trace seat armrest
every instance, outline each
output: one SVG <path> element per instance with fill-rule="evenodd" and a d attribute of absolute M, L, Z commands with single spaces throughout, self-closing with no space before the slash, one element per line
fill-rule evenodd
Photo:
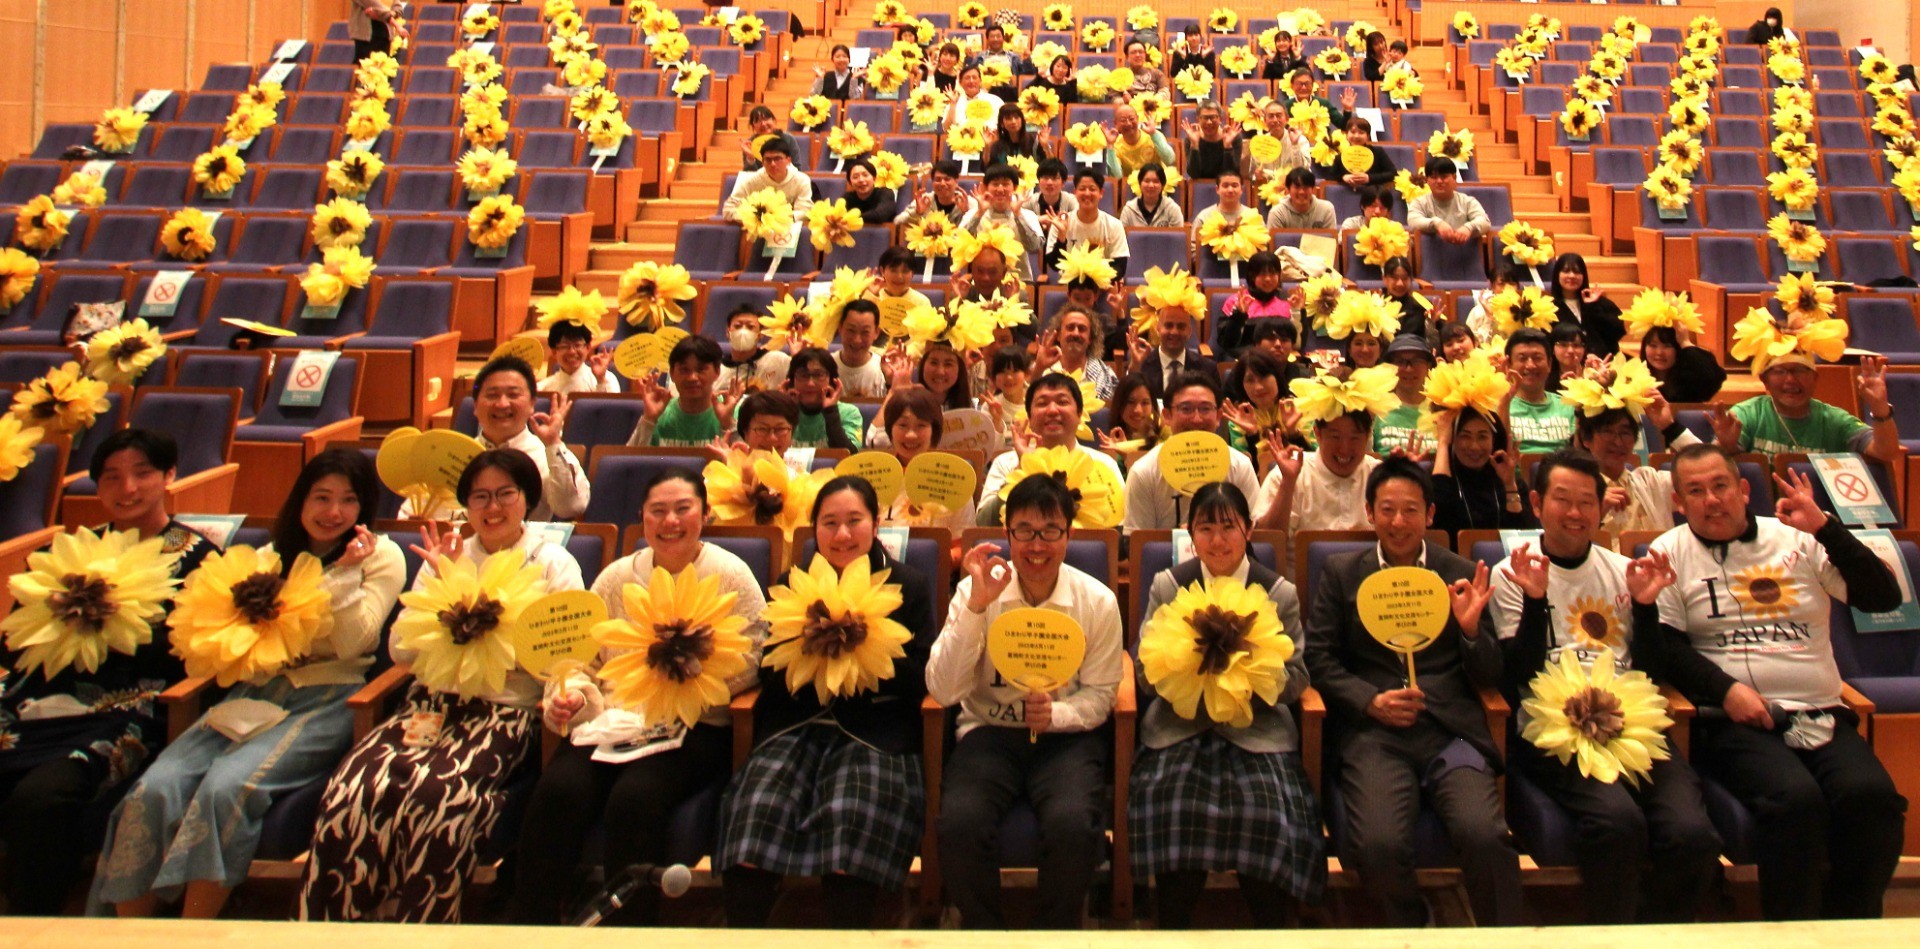
<path fill-rule="evenodd" d="M 1876 707 L 1874 702 L 1849 684 L 1843 682 L 1841 698 L 1845 705 L 1859 717 L 1858 729 L 1862 737 L 1870 737 L 1870 726 Z"/>
<path fill-rule="evenodd" d="M 372 732 L 386 712 L 388 703 L 395 692 L 407 684 L 412 678 L 410 664 L 400 663 L 389 668 L 347 699 L 347 704 L 353 714 L 355 739 L 356 743 Z"/>
<path fill-rule="evenodd" d="M 752 727 L 753 723 L 753 712 L 760 690 L 757 686 L 733 697 L 728 706 L 732 729 L 733 745 L 732 763 L 737 771 L 745 762 L 753 745 Z"/>
<path fill-rule="evenodd" d="M 183 679 L 161 693 L 159 699 L 166 711 L 168 741 L 174 741 L 181 737 L 194 723 L 204 711 L 204 698 L 206 692 L 213 682 L 213 678 L 204 676 Z"/>
<path fill-rule="evenodd" d="M 1507 723 L 1511 715 L 1511 709 L 1503 695 L 1495 687 L 1479 687 L 1478 692 L 1491 736 L 1496 749 L 1504 759 L 1506 752 L 1506 741 Z"/>

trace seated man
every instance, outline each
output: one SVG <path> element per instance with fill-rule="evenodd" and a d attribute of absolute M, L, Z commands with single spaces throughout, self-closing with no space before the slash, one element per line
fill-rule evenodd
<path fill-rule="evenodd" d="M 946 215 L 950 222 L 957 224 L 971 212 L 975 204 L 971 196 L 959 187 L 962 168 L 959 162 L 951 159 L 942 159 L 932 163 L 928 177 L 932 187 L 922 191 L 919 179 L 915 177 L 913 201 L 901 201 L 902 208 L 894 219 L 897 224 L 908 226 L 918 223 L 921 217 L 936 210 Z"/>
<path fill-rule="evenodd" d="M 1158 403 L 1166 404 L 1171 381 L 1186 373 L 1197 373 L 1210 377 L 1218 384 L 1221 380 L 1218 367 L 1214 360 L 1188 347 L 1197 318 L 1196 311 L 1205 304 L 1201 297 L 1190 306 L 1162 306 L 1157 317 L 1157 345 L 1131 334 L 1128 343 L 1130 354 L 1129 371 L 1144 376 L 1149 391 Z"/>
<path fill-rule="evenodd" d="M 616 393 L 621 391 L 615 374 L 609 371 L 612 358 L 612 351 L 593 352 L 594 331 L 584 324 L 568 320 L 554 322 L 548 331 L 549 366 L 550 374 L 538 382 L 537 391 L 547 393 L 576 393 L 585 392 Z"/>
<path fill-rule="evenodd" d="M 1556 392 L 1549 391 L 1548 384 L 1553 372 L 1551 345 L 1544 331 L 1524 327 L 1512 334 L 1506 342 L 1505 351 L 1509 368 L 1514 380 L 1509 411 L 1512 441 L 1520 453 L 1546 453 L 1565 448 L 1571 443 L 1575 427 L 1575 410 Z"/>
<path fill-rule="evenodd" d="M 844 398 L 876 402 L 886 395 L 887 380 L 880 355 L 871 348 L 879 335 L 880 308 L 872 299 L 859 299 L 848 302 L 843 309 L 840 326 L 837 331 L 841 346 L 833 358 Z"/>
<path fill-rule="evenodd" d="M 1174 529 L 1187 523 L 1182 501 L 1188 500 L 1175 492 L 1162 474 L 1160 459 L 1163 445 L 1157 444 L 1133 463 L 1127 473 L 1124 529 L 1129 532 L 1139 529 Z M 1176 378 L 1169 391 L 1165 416 L 1174 435 L 1195 431 L 1214 432 L 1222 426 L 1220 383 L 1212 377 L 1199 373 L 1186 373 Z M 1246 452 L 1229 450 L 1230 468 L 1226 479 L 1247 498 L 1257 492 L 1257 476 Z"/>
<path fill-rule="evenodd" d="M 959 229 L 976 234 L 988 224 L 1010 227 L 1025 251 L 1012 265 L 1013 272 L 1023 281 L 1030 281 L 1034 278 L 1028 257 L 1043 250 L 1045 242 L 1040 220 L 1035 214 L 1014 201 L 1021 174 L 1010 165 L 1002 164 L 986 169 L 982 190 L 983 198 L 958 224 Z"/>
<path fill-rule="evenodd" d="M 1272 207 L 1266 219 L 1268 229 L 1313 230 L 1333 230 L 1336 226 L 1336 212 L 1330 201 L 1316 196 L 1314 190 L 1315 180 L 1311 171 L 1303 167 L 1296 167 L 1286 172 L 1284 181 L 1287 198 Z"/>
<path fill-rule="evenodd" d="M 1803 475 L 1780 481 L 1775 518 L 1748 516 L 1749 488 L 1730 457 L 1717 445 L 1693 445 L 1679 451 L 1672 463 L 1676 503 L 1688 521 L 1658 537 L 1649 554 L 1666 557 L 1679 580 L 1658 594 L 1659 654 L 1636 655 L 1636 661 L 1677 687 L 1702 711 L 1695 724 L 1692 757 L 1701 774 L 1722 784 L 1754 812 L 1762 914 L 1768 919 L 1876 918 L 1902 848 L 1906 802 L 1858 729 L 1858 717 L 1842 702 L 1843 685 L 1830 638 L 1830 602 L 1835 597 L 1864 612 L 1890 611 L 1902 601 L 1900 585 L 1885 563 L 1815 502 L 1812 485 Z"/>
<path fill-rule="evenodd" d="M 1854 452 L 1882 462 L 1894 462 L 1900 455 L 1899 435 L 1887 391 L 1884 356 L 1862 356 L 1856 393 L 1866 422 L 1843 409 L 1813 398 L 1817 377 L 1813 355 L 1798 348 L 1785 356 L 1769 360 L 1764 355 L 1755 360 L 1755 371 L 1766 391 L 1712 415 L 1717 443 L 1732 451 L 1771 454 L 1794 452 L 1818 453 Z"/>
<path fill-rule="evenodd" d="M 1048 372 L 1031 383 L 1026 392 L 1027 431 L 1024 436 L 1015 438 L 1015 449 L 998 454 L 989 466 L 981 488 L 978 522 L 986 527 L 1002 524 L 999 493 L 1013 470 L 1018 467 L 1020 455 L 1037 448 L 1070 448 L 1109 468 L 1117 482 L 1121 479 L 1120 468 L 1112 456 L 1080 443 L 1077 438 L 1084 411 L 1083 397 L 1078 383 L 1064 373 Z"/>
<path fill-rule="evenodd" d="M 1126 662 L 1117 599 L 1103 582 L 1064 563 L 1077 503 L 1062 483 L 1047 477 L 1028 477 L 1015 486 L 1006 503 L 1010 557 L 1001 557 L 994 544 L 978 544 L 962 559 L 964 572 L 926 669 L 928 694 L 944 706 L 960 705 L 956 745 L 947 761 L 938 823 L 939 857 L 947 892 L 967 928 L 1006 928 L 1000 902 L 1000 856 L 996 842 L 1000 822 L 1017 798 L 1026 797 L 1037 813 L 1041 839 L 1038 904 L 1032 928 L 1081 929 L 1085 899 L 1103 849 L 1110 738 L 1101 726 L 1109 719 Z M 1062 613 L 1077 621 L 1086 638 L 1086 656 L 1075 676 L 1053 693 L 1029 692 L 1001 680 L 987 652 L 987 630 L 1000 613 L 1030 606 Z"/>
<path fill-rule="evenodd" d="M 718 344 L 704 337 L 690 336 L 676 343 L 669 354 L 669 376 L 676 396 L 671 396 L 656 374 L 640 380 L 635 388 L 643 401 L 643 417 L 637 424 L 627 444 L 631 446 L 676 447 L 706 447 L 732 426 L 732 405 L 719 403 L 715 397 L 715 382 L 719 374 L 721 359 Z"/>
<path fill-rule="evenodd" d="M 1225 122 L 1222 107 L 1215 99 L 1202 99 L 1197 108 L 1197 121 L 1184 127 L 1184 169 L 1188 178 L 1195 181 L 1215 179 L 1228 170 L 1238 175 L 1244 164 L 1244 143 L 1240 139 L 1240 124 Z"/>
<path fill-rule="evenodd" d="M 1408 230 L 1414 234 L 1431 233 L 1450 243 L 1461 244 L 1483 237 L 1493 229 L 1489 218 L 1480 202 L 1472 196 L 1458 193 L 1458 169 L 1451 159 L 1434 154 L 1428 158 L 1424 167 L 1430 193 L 1410 201 L 1408 208 Z"/>
<path fill-rule="evenodd" d="M 1515 712 L 1516 731 L 1526 728 L 1525 700 L 1533 679 L 1570 649 L 1589 669 L 1603 647 L 1612 649 L 1615 668 L 1622 673 L 1633 667 L 1630 651 L 1660 633 L 1652 610 L 1630 610 L 1629 603 L 1650 607 L 1673 576 L 1653 556 L 1636 562 L 1594 542 L 1606 486 L 1600 463 L 1585 451 L 1569 450 L 1548 455 L 1534 468 L 1532 504 L 1543 528 L 1538 544 L 1521 546 L 1492 570 L 1494 624 L 1504 653 L 1503 691 Z M 1574 762 L 1563 762 L 1515 735 L 1508 740 L 1509 763 L 1571 814 L 1577 831 L 1574 842 L 1588 923 L 1607 925 L 1690 922 L 1696 917 L 1701 897 L 1716 874 L 1721 841 L 1704 809 L 1698 777 L 1676 749 L 1668 760 L 1656 760 L 1637 783 L 1584 776 Z"/>
<path fill-rule="evenodd" d="M 1253 156 L 1249 147 L 1246 181 L 1256 189 L 1270 180 L 1286 180 L 1293 169 L 1308 169 L 1307 179 L 1310 188 L 1313 180 L 1310 155 L 1312 143 L 1301 129 L 1289 126 L 1288 104 L 1282 101 L 1269 101 L 1261 111 L 1266 133 L 1281 144 L 1281 150 L 1271 162 L 1262 162 Z"/>
<path fill-rule="evenodd" d="M 779 127 L 773 110 L 765 105 L 755 105 L 748 114 L 749 130 L 740 138 L 742 155 L 741 168 L 743 173 L 762 169 L 762 159 L 754 144 L 762 135 L 773 135 L 788 146 L 787 155 L 792 156 L 799 152 L 798 142 L 791 133 Z"/>
<path fill-rule="evenodd" d="M 775 137 L 761 146 L 762 167 L 737 178 L 733 189 L 723 203 L 721 210 L 722 219 L 739 222 L 738 209 L 747 198 L 758 191 L 771 189 L 781 192 L 792 207 L 796 221 L 803 221 L 812 202 L 812 185 L 809 176 L 793 166 L 793 148 L 785 141 Z"/>
<path fill-rule="evenodd" d="M 1200 235 L 1205 232 L 1213 218 L 1222 218 L 1226 226 L 1237 226 L 1242 215 L 1259 213 L 1254 208 L 1243 203 L 1244 180 L 1236 169 L 1222 169 L 1216 176 L 1216 204 L 1195 213 L 1189 227 L 1189 244 L 1193 252 L 1211 254 L 1211 250 L 1200 244 Z"/>
<path fill-rule="evenodd" d="M 1281 553 L 1282 573 L 1299 582 L 1292 562 L 1293 536 L 1302 530 L 1363 530 L 1369 527 L 1366 517 L 1366 487 L 1379 459 L 1369 454 L 1375 428 L 1392 400 L 1383 398 L 1361 409 L 1347 409 L 1337 400 L 1317 400 L 1312 404 L 1325 406 L 1326 414 L 1303 417 L 1300 421 L 1311 425 L 1317 451 L 1309 453 L 1277 436 L 1263 439 L 1275 463 L 1261 484 L 1254 510 L 1256 528 L 1285 530 L 1289 537 Z M 1343 386 L 1324 373 L 1295 385 Z M 1389 370 L 1377 367 L 1357 372 L 1382 373 Z"/>
<path fill-rule="evenodd" d="M 1343 864 L 1356 870 L 1391 927 L 1419 927 L 1431 919 L 1415 882 L 1414 828 L 1423 800 L 1437 811 L 1459 856 L 1474 917 L 1482 925 L 1516 925 L 1523 913 L 1518 861 L 1501 810 L 1497 773 L 1500 763 L 1476 690 L 1500 682 L 1502 656 L 1485 607 L 1490 596 L 1487 569 L 1424 539 L 1433 517 L 1431 478 L 1414 461 L 1398 456 L 1382 461 L 1367 480 L 1367 511 L 1378 537 L 1376 548 L 1331 556 L 1311 587 L 1311 606 L 1306 620 L 1307 662 L 1313 682 L 1343 731 L 1338 782 L 1345 801 L 1347 832 Z M 1407 658 L 1376 641 L 1362 622 L 1357 601 L 1361 582 L 1384 568 L 1409 566 L 1430 570 L 1448 584 L 1452 607 L 1442 634 L 1417 656 L 1418 687 L 1409 686 Z"/>

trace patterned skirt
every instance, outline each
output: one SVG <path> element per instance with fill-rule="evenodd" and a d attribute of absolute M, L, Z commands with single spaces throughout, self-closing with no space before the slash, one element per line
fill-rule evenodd
<path fill-rule="evenodd" d="M 1230 871 L 1281 886 L 1303 901 L 1317 904 L 1326 884 L 1325 843 L 1314 798 L 1296 754 L 1257 754 L 1244 751 L 1212 731 L 1161 749 L 1141 749 L 1134 762 L 1128 811 L 1134 871 L 1143 877 L 1158 871 Z"/>
<path fill-rule="evenodd" d="M 925 806 L 922 762 L 916 755 L 886 754 L 856 741 L 829 723 L 798 728 L 760 745 L 730 783 L 722 808 L 721 834 L 714 865 L 722 870 L 746 863 L 781 875 L 808 876 L 843 873 L 894 891 L 903 885 L 922 836 Z"/>

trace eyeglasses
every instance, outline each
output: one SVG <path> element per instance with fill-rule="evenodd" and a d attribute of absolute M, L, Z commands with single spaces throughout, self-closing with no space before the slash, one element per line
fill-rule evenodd
<path fill-rule="evenodd" d="M 474 491 L 468 495 L 467 504 L 468 508 L 484 508 L 496 505 L 503 507 L 509 506 L 521 500 L 522 494 L 519 489 L 512 487 L 506 487 L 491 492 L 479 490 Z"/>
<path fill-rule="evenodd" d="M 831 377 L 828 373 L 815 371 L 797 374 L 793 380 L 797 382 L 804 382 L 823 383 L 831 381 Z"/>
<path fill-rule="evenodd" d="M 755 437 L 784 437 L 793 435 L 794 428 L 790 426 L 772 426 L 754 425 L 749 427 L 748 434 Z"/>
<path fill-rule="evenodd" d="M 1173 414 L 1185 416 L 1198 416 L 1219 410 L 1217 405 L 1211 403 L 1188 402 L 1174 405 L 1169 408 Z"/>
<path fill-rule="evenodd" d="M 1013 541 L 1021 543 L 1028 543 L 1038 540 L 1049 543 L 1057 542 L 1067 535 L 1067 529 L 1059 526 L 1049 526 L 1039 529 L 1023 527 L 1009 528 L 1008 535 Z"/>

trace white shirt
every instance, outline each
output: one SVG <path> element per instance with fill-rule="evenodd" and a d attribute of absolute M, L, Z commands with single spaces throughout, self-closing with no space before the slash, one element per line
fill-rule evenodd
<path fill-rule="evenodd" d="M 547 542 L 537 530 L 523 529 L 521 536 L 509 549 L 523 551 L 528 562 L 540 566 L 549 593 L 585 589 L 578 563 L 564 547 Z M 542 695 L 541 681 L 517 666 L 509 671 L 502 692 L 475 697 L 496 704 L 527 708 L 537 705 Z M 491 555 L 484 549 L 477 535 L 464 540 L 461 557 L 475 561 L 482 569 Z M 410 663 L 417 657 L 416 651 L 401 647 L 396 637 L 388 648 L 394 663 Z M 426 581 L 438 575 L 431 560 L 421 563 L 412 590 L 423 590 Z"/>
<path fill-rule="evenodd" d="M 843 359 L 843 351 L 832 353 L 842 387 L 842 398 L 852 400 L 878 400 L 884 397 L 888 388 L 888 381 L 882 368 L 880 354 L 871 350 L 868 360 L 859 366 L 849 366 Z"/>
<path fill-rule="evenodd" d="M 477 437 L 485 449 L 512 448 L 526 454 L 540 471 L 542 479 L 542 502 L 527 514 L 527 521 L 571 520 L 584 514 L 590 500 L 591 488 L 578 460 L 561 441 L 549 447 L 529 430 L 524 430 L 504 443 L 493 443 L 483 433 Z M 398 515 L 402 519 L 431 515 L 443 517 L 452 512 L 414 512 L 410 501 L 403 504 Z"/>
<path fill-rule="evenodd" d="M 983 614 L 970 611 L 971 577 L 962 580 L 951 602 L 944 629 L 935 643 L 925 672 L 929 694 L 944 706 L 960 705 L 957 738 L 982 725 L 1016 728 L 1024 726 L 1024 691 L 1004 682 L 995 671 L 986 649 L 987 631 L 993 620 L 1006 611 L 1032 606 L 1066 614 L 1079 624 L 1087 640 L 1083 665 L 1069 683 L 1053 693 L 1052 732 L 1085 732 L 1097 727 L 1110 717 L 1125 662 L 1119 608 L 1113 591 L 1074 567 L 1062 564 L 1053 590 L 1043 602 L 1029 605 L 1023 597 L 1017 576 Z"/>
<path fill-rule="evenodd" d="M 616 374 L 610 370 L 605 373 L 603 378 L 596 379 L 590 367 L 584 363 L 570 373 L 556 371 L 543 379 L 536 386 L 537 391 L 551 393 L 617 393 L 621 391 Z"/>
<path fill-rule="evenodd" d="M 1111 261 L 1130 257 L 1130 249 L 1126 236 L 1126 230 L 1118 218 L 1102 210 L 1098 211 L 1094 222 L 1084 222 L 1075 214 L 1069 214 L 1068 222 L 1063 232 L 1050 235 L 1048 247 L 1069 248 L 1077 244 L 1085 243 Z"/>
<path fill-rule="evenodd" d="M 1550 562 L 1547 589 L 1551 641 L 1548 651 L 1548 663 L 1557 665 L 1564 651 L 1571 649 L 1582 667 L 1590 669 L 1601 648 L 1612 648 L 1616 671 L 1630 670 L 1633 602 L 1624 577 L 1630 559 L 1612 550 L 1592 544 L 1585 562 L 1571 570 Z M 1494 566 L 1491 577 L 1493 621 L 1497 637 L 1504 640 L 1516 637 L 1526 596 L 1515 581 L 1509 558 Z M 1514 708 L 1518 723 L 1524 726 L 1528 718 L 1523 707 Z M 1544 553 L 1535 542 L 1533 552 Z"/>
<path fill-rule="evenodd" d="M 1365 530 L 1371 527 L 1366 515 L 1365 486 L 1368 477 L 1380 460 L 1372 455 L 1363 456 L 1352 475 L 1342 478 L 1334 475 L 1317 452 L 1304 454 L 1301 471 L 1297 480 L 1287 525 L 1288 541 L 1281 555 L 1285 575 L 1291 575 L 1292 536 L 1301 530 Z M 1268 474 L 1261 484 L 1254 508 L 1255 520 L 1262 519 L 1278 500 L 1282 482 L 1281 472 L 1276 465 Z"/>
<path fill-rule="evenodd" d="M 1018 452 L 1010 450 L 997 455 L 990 464 L 979 495 L 983 499 L 997 497 L 1012 471 L 1018 468 L 1019 462 Z M 1123 480 L 1117 460 L 1105 453 L 1076 442 L 1073 447 L 1077 451 L 1107 466 L 1113 473 L 1116 481 Z"/>
<path fill-rule="evenodd" d="M 1841 679 L 1832 651 L 1829 626 L 1830 597 L 1846 598 L 1847 584 L 1814 537 L 1770 517 L 1758 517 L 1752 542 L 1734 541 L 1725 547 L 1724 562 L 1684 524 L 1656 538 L 1650 549 L 1666 553 L 1680 581 L 1661 592 L 1658 601 L 1661 623 L 1686 631 L 1695 649 L 1737 680 L 1746 683 L 1766 698 L 1789 708 L 1831 707 L 1840 704 Z"/>
<path fill-rule="evenodd" d="M 1182 501 L 1191 499 L 1178 496 L 1162 475 L 1158 459 L 1164 445 L 1156 445 L 1132 464 L 1126 476 L 1126 505 L 1123 526 L 1126 532 L 1142 529 L 1173 529 L 1183 526 Z M 1230 468 L 1226 481 L 1240 490 L 1243 497 L 1251 500 L 1259 495 L 1258 477 L 1246 452 L 1229 451 Z"/>

